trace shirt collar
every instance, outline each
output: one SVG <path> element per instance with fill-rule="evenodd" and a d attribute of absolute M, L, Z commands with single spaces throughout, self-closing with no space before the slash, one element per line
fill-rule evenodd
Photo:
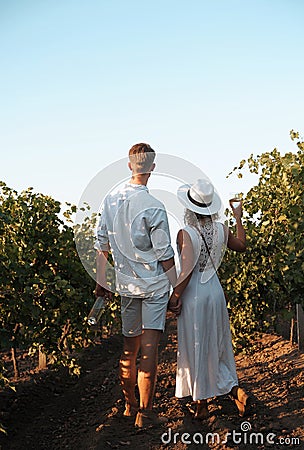
<path fill-rule="evenodd" d="M 136 190 L 144 190 L 148 191 L 148 189 L 146 185 L 132 184 L 134 183 L 127 183 L 126 186 L 129 187 L 130 187 Z"/>

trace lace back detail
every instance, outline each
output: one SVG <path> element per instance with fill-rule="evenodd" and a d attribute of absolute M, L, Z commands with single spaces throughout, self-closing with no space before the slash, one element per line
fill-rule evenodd
<path fill-rule="evenodd" d="M 214 272 L 214 264 L 217 268 L 218 266 L 219 242 L 219 232 L 218 227 L 216 222 L 208 221 L 204 225 L 199 227 L 200 234 L 204 236 L 207 245 L 211 256 L 211 259 L 210 257 L 204 241 L 205 240 L 201 239 L 201 246 L 200 255 L 198 261 L 199 268 L 199 272 L 212 271 Z"/>

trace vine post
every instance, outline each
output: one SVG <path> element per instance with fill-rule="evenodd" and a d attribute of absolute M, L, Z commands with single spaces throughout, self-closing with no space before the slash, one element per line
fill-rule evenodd
<path fill-rule="evenodd" d="M 296 306 L 297 316 L 297 331 L 298 345 L 298 349 L 303 352 L 304 348 L 304 313 L 301 304 L 297 304 Z"/>

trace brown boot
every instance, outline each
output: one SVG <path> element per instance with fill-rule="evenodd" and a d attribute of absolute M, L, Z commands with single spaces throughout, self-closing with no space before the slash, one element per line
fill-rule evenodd
<path fill-rule="evenodd" d="M 248 406 L 248 398 L 249 398 L 245 391 L 241 388 L 237 386 L 234 386 L 231 391 L 230 393 L 232 396 L 238 409 L 239 415 L 241 417 L 243 417 L 246 411 L 246 407 Z"/>
<path fill-rule="evenodd" d="M 205 399 L 203 400 L 198 400 L 196 404 L 196 410 L 194 416 L 195 419 L 206 419 L 208 416 L 209 415 L 208 410 L 207 400 Z"/>

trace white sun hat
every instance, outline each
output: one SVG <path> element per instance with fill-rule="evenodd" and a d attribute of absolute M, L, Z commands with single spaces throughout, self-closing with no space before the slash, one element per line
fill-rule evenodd
<path fill-rule="evenodd" d="M 222 205 L 221 200 L 219 196 L 215 190 L 213 185 L 210 180 L 206 179 L 198 179 L 193 185 L 185 184 L 178 188 L 177 195 L 180 202 L 188 209 L 194 212 L 204 215 L 211 215 L 216 213 L 220 210 Z"/>

